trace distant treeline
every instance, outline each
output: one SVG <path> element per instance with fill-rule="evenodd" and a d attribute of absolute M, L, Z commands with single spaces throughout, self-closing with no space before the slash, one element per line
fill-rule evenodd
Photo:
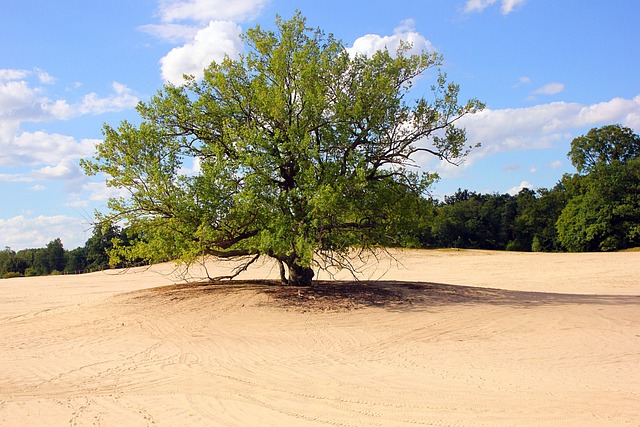
<path fill-rule="evenodd" d="M 418 245 L 424 247 L 447 247 L 531 251 L 614 251 L 640 246 L 640 137 L 630 129 L 616 124 L 592 129 L 586 135 L 573 139 L 568 156 L 579 173 L 571 175 L 567 174 L 551 189 L 541 189 L 536 192 L 526 189 L 514 196 L 506 194 L 480 194 L 461 190 L 441 202 L 425 201 L 417 241 Z"/>
<path fill-rule="evenodd" d="M 506 194 L 480 194 L 461 190 L 441 202 L 433 202 L 426 208 L 427 214 L 417 241 L 419 246 L 431 248 L 462 248 L 502 250 L 559 252 L 616 251 L 640 246 L 640 159 L 630 162 L 630 167 L 612 166 L 608 171 L 596 174 L 566 176 L 552 189 L 542 189 L 535 192 L 526 188 L 513 196 Z"/>
<path fill-rule="evenodd" d="M 418 237 L 419 246 L 426 248 L 456 248 L 524 251 L 548 251 L 553 252 L 566 250 L 559 239 L 556 224 L 562 211 L 566 205 L 566 193 L 563 187 L 559 186 L 551 190 L 542 189 L 535 192 L 529 189 L 522 189 L 517 195 L 503 194 L 481 194 L 459 189 L 455 194 L 448 196 L 441 202 L 430 200 L 431 205 L 422 229 Z"/>
<path fill-rule="evenodd" d="M 127 231 L 115 226 L 95 226 L 92 237 L 87 240 L 84 246 L 71 250 L 65 250 L 60 237 L 50 242 L 43 248 L 27 249 L 15 251 L 8 247 L 0 252 L 0 278 L 6 278 L 28 276 L 36 276 L 58 274 L 76 274 L 102 270 L 110 268 L 131 266 L 138 263 L 114 264 L 110 263 L 108 252 L 113 248 L 114 239 L 126 245 L 132 238 Z"/>

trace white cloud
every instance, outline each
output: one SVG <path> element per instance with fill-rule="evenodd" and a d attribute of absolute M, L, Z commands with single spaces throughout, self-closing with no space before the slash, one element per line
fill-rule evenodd
<path fill-rule="evenodd" d="M 185 165 L 180 169 L 178 173 L 182 175 L 189 176 L 196 176 L 200 174 L 201 172 L 201 159 L 198 157 L 194 157 L 191 162 L 191 167 Z"/>
<path fill-rule="evenodd" d="M 501 13 L 505 15 L 511 13 L 515 8 L 519 6 L 524 5 L 525 1 L 526 0 L 502 0 L 501 11 Z"/>
<path fill-rule="evenodd" d="M 62 159 L 59 163 L 54 166 L 47 166 L 32 172 L 33 176 L 39 179 L 52 180 L 66 180 L 75 179 L 84 176 L 82 171 L 79 166 L 78 163 L 67 157 Z"/>
<path fill-rule="evenodd" d="M 518 83 L 514 84 L 513 87 L 514 88 L 521 87 L 519 86 L 529 85 L 532 83 L 530 78 L 526 76 L 523 76 L 518 78 Z"/>
<path fill-rule="evenodd" d="M 100 140 L 92 139 L 83 139 L 79 141 L 70 136 L 48 133 L 39 131 L 37 132 L 25 132 L 14 138 L 11 144 L 5 144 L 2 151 L 0 151 L 0 166 L 36 165 L 40 164 L 49 165 L 55 165 L 64 160 L 77 159 L 90 156 L 95 152 L 95 145 Z"/>
<path fill-rule="evenodd" d="M 184 83 L 183 75 L 191 75 L 201 79 L 204 70 L 213 62 L 223 60 L 226 55 L 234 59 L 244 48 L 240 38 L 242 30 L 238 24 L 256 18 L 270 0 L 160 0 L 159 9 L 161 24 L 142 25 L 139 29 L 170 43 L 181 43 L 181 45 L 173 48 L 160 60 L 161 76 L 166 81 L 178 85 Z"/>
<path fill-rule="evenodd" d="M 89 200 L 94 201 L 106 201 L 110 198 L 129 197 L 130 193 L 126 189 L 122 189 L 108 186 L 106 184 L 106 179 L 95 182 L 89 182 L 83 186 L 83 190 L 89 192 Z"/>
<path fill-rule="evenodd" d="M 497 1 L 495 0 L 468 0 L 464 7 L 465 12 L 470 12 L 481 11 L 483 10 L 487 7 L 492 5 Z"/>
<path fill-rule="evenodd" d="M 235 57 L 242 51 L 243 47 L 240 37 L 242 30 L 236 23 L 228 21 L 210 21 L 208 26 L 198 31 L 192 42 L 173 49 L 160 61 L 162 76 L 165 80 L 178 85 L 184 83 L 183 74 L 196 76 L 198 78 L 203 76 L 203 70 L 209 66 L 213 61 L 222 61 L 225 56 Z"/>
<path fill-rule="evenodd" d="M 487 109 L 475 114 L 466 116 L 459 121 L 458 126 L 466 128 L 469 144 L 482 143 L 481 147 L 472 151 L 459 169 L 443 161 L 435 168 L 445 177 L 454 176 L 461 173 L 460 169 L 471 166 L 479 159 L 501 152 L 550 148 L 559 142 L 567 143 L 573 138 L 585 132 L 587 128 L 613 123 L 618 123 L 638 131 L 640 130 L 640 95 L 631 99 L 615 98 L 609 101 L 591 105 L 583 105 L 576 103 L 558 102 L 543 104 L 525 108 L 495 110 Z M 425 158 L 418 161 L 426 167 L 434 160 Z"/>
<path fill-rule="evenodd" d="M 5 182 L 13 183 L 22 182 L 32 182 L 34 181 L 33 177 L 18 173 L 19 174 L 0 174 L 0 181 Z"/>
<path fill-rule="evenodd" d="M 530 189 L 534 189 L 533 185 L 527 181 L 523 181 L 518 185 L 513 187 L 505 192 L 511 195 L 515 195 L 519 193 L 522 190 L 526 188 Z"/>
<path fill-rule="evenodd" d="M 82 224 L 78 219 L 62 215 L 54 216 L 39 216 L 31 219 L 21 215 L 6 219 L 0 219 L 0 247 L 8 246 L 15 250 L 30 248 L 44 247 L 48 243 L 57 238 L 63 238 L 63 244 L 66 249 L 71 249 L 83 245 L 87 238 L 87 230 L 91 227 L 87 224 Z"/>
<path fill-rule="evenodd" d="M 101 180 L 97 181 L 87 181 L 83 182 L 77 192 L 71 194 L 68 202 L 65 203 L 64 206 L 79 208 L 84 208 L 89 206 L 93 202 L 105 202 L 112 198 L 126 198 L 130 196 L 130 194 L 126 189 L 122 189 L 106 186 L 106 177 L 103 176 Z"/>
<path fill-rule="evenodd" d="M 375 52 L 386 49 L 391 53 L 395 53 L 401 42 L 407 42 L 411 44 L 413 48 L 408 52 L 411 54 L 418 54 L 424 51 L 431 52 L 435 50 L 432 44 L 423 36 L 414 30 L 414 22 L 411 20 L 405 20 L 394 30 L 394 34 L 390 36 L 382 36 L 375 34 L 368 34 L 355 40 L 352 47 L 347 49 L 350 55 L 361 54 L 368 56 L 372 56 Z"/>
<path fill-rule="evenodd" d="M 189 20 L 203 22 L 207 22 L 211 20 L 227 20 L 239 22 L 253 19 L 258 16 L 264 7 L 268 4 L 268 0 L 188 0 L 184 1 L 176 0 L 161 0 L 160 5 L 160 13 L 162 22 L 173 22 L 183 20 Z"/>
<path fill-rule="evenodd" d="M 90 114 L 101 114 L 109 112 L 115 112 L 133 108 L 137 105 L 138 99 L 134 94 L 132 90 L 125 85 L 117 82 L 113 82 L 112 86 L 114 93 L 102 98 L 95 93 L 90 93 L 84 96 L 81 103 L 77 107 L 77 111 L 79 115 Z"/>
<path fill-rule="evenodd" d="M 42 191 L 46 190 L 46 188 L 45 186 L 40 184 L 36 184 L 30 188 L 30 190 L 35 191 Z"/>
<path fill-rule="evenodd" d="M 6 78 L 3 82 L 0 78 L 0 144 L 10 144 L 19 132 L 21 124 L 25 122 L 39 122 L 55 120 L 66 120 L 86 114 L 100 114 L 108 112 L 120 111 L 132 108 L 137 104 L 138 99 L 129 88 L 122 84 L 116 82 L 112 83 L 113 93 L 103 97 L 93 93 L 85 95 L 79 103 L 70 103 L 63 99 L 53 100 L 46 96 L 46 91 L 41 87 L 34 87 L 25 78 L 33 73 L 20 70 L 1 70 Z M 51 78 L 46 72 L 38 70 L 37 74 L 40 81 L 52 82 Z M 4 150 L 11 149 L 5 146 Z M 0 158 L 4 157 L 0 153 Z"/>
<path fill-rule="evenodd" d="M 640 132 L 640 121 L 637 119 L 640 115 L 640 94 L 632 99 L 615 98 L 608 102 L 604 102 L 581 108 L 575 122 L 585 125 L 589 125 L 597 123 L 620 123 L 625 126 L 630 127 Z"/>
<path fill-rule="evenodd" d="M 130 88 L 118 82 L 112 82 L 113 93 L 103 97 L 91 92 L 84 96 L 80 103 L 71 103 L 62 99 L 53 100 L 47 97 L 42 87 L 32 87 L 28 80 L 23 79 L 7 79 L 3 82 L 0 78 L 0 127 L 5 127 L 7 123 L 34 122 L 53 120 L 64 120 L 87 114 L 101 114 L 107 112 L 122 111 L 136 106 L 138 99 Z M 45 71 L 37 71 L 39 81 L 49 83 L 55 81 Z M 21 70 L 3 70 L 7 76 L 27 76 L 31 73 L 24 74 Z"/>
<path fill-rule="evenodd" d="M 41 104 L 42 99 L 39 95 L 39 90 L 30 87 L 28 83 L 24 80 L 18 81 L 13 80 L 3 83 L 0 82 L 0 137 L 0 141 L 7 139 L 16 132 L 21 121 L 38 121 L 43 115 Z"/>
<path fill-rule="evenodd" d="M 563 166 L 564 164 L 564 162 L 560 160 L 558 160 L 551 162 L 549 165 L 549 167 L 553 169 L 557 169 Z"/>
<path fill-rule="evenodd" d="M 135 107 L 138 103 L 138 99 L 130 88 L 118 82 L 112 82 L 113 93 L 105 97 L 101 97 L 97 94 L 93 92 L 85 95 L 79 103 L 70 104 L 65 100 L 50 101 L 45 98 L 42 103 L 42 107 L 43 111 L 49 113 L 52 118 L 64 120 L 79 116 L 88 114 L 95 115 L 111 112 L 121 111 Z"/>
<path fill-rule="evenodd" d="M 38 79 L 42 84 L 51 84 L 55 83 L 56 79 L 45 71 L 44 70 L 36 69 L 35 72 L 37 73 Z"/>
<path fill-rule="evenodd" d="M 539 88 L 532 92 L 534 94 L 552 95 L 557 94 L 561 92 L 565 89 L 565 85 L 562 83 L 554 82 L 545 85 L 540 88 Z"/>
<path fill-rule="evenodd" d="M 90 139 L 77 140 L 73 137 L 44 131 L 28 132 L 20 132 L 22 123 L 64 120 L 88 114 L 95 115 L 128 109 L 137 105 L 138 99 L 129 87 L 117 82 L 112 83 L 112 92 L 106 96 L 90 93 L 82 97 L 80 101 L 71 103 L 64 99 L 50 99 L 44 87 L 37 86 L 38 83 L 51 84 L 56 80 L 43 70 L 13 70 L 5 69 L 0 71 L 0 167 L 43 166 L 29 174 L 23 172 L 19 174 L 0 174 L 0 180 L 6 182 L 28 182 L 34 179 L 71 179 L 80 176 L 77 159 L 90 156 L 95 152 L 95 145 L 100 140 Z M 32 85 L 31 78 L 36 85 Z"/>
<path fill-rule="evenodd" d="M 38 68 L 32 70 L 18 69 L 0 69 L 0 81 L 22 80 L 26 79 L 33 74 L 35 74 L 40 82 L 40 83 L 45 84 L 49 84 L 53 83 L 57 80 L 45 71 Z"/>
<path fill-rule="evenodd" d="M 26 78 L 31 72 L 27 70 L 9 69 L 0 69 L 0 81 L 20 80 Z"/>
<path fill-rule="evenodd" d="M 464 11 L 468 13 L 473 12 L 479 12 L 490 6 L 491 6 L 497 2 L 497 0 L 468 0 L 465 5 Z M 504 15 L 510 14 L 512 12 L 518 7 L 525 4 L 525 0 L 501 0 L 501 13 Z"/>

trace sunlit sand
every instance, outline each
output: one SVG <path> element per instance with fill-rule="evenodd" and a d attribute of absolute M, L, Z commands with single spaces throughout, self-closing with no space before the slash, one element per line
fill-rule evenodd
<path fill-rule="evenodd" d="M 640 425 L 640 252 L 585 254 L 545 254 L 478 251 L 416 251 L 385 252 L 357 264 L 359 283 L 347 271 L 320 272 L 320 284 L 312 289 L 283 288 L 258 279 L 277 279 L 278 269 L 265 260 L 227 285 L 186 284 L 229 272 L 231 264 L 211 262 L 186 274 L 171 264 L 82 275 L 0 280 L 0 425 L 5 426 L 151 426 L 248 426 L 545 425 Z"/>

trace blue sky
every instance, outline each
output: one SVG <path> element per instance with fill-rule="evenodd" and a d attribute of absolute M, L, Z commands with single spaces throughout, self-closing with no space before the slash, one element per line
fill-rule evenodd
<path fill-rule="evenodd" d="M 0 19 L 3 36 L 0 46 L 0 194 L 0 245 L 18 249 L 43 246 L 59 236 L 68 250 L 82 245 L 90 235 L 94 210 L 105 210 L 108 197 L 115 193 L 104 185 L 104 177 L 87 178 L 78 167 L 79 158 L 91 156 L 105 122 L 116 126 L 123 119 L 136 121 L 135 103 L 149 99 L 167 80 L 178 84 L 182 73 L 198 74 L 205 65 L 226 55 L 234 56 L 243 50 L 237 34 L 257 24 L 272 28 L 276 13 L 289 19 L 297 8 L 308 18 L 308 24 L 333 34 L 351 48 L 364 52 L 395 45 L 400 40 L 411 40 L 416 48 L 434 49 L 444 55 L 443 69 L 451 80 L 461 85 L 462 99 L 475 97 L 486 103 L 487 109 L 464 120 L 470 142 L 483 144 L 456 168 L 427 157 L 415 159 L 422 169 L 439 172 L 442 178 L 432 191 L 439 198 L 460 188 L 481 192 L 514 192 L 523 187 L 552 187 L 564 173 L 575 172 L 566 156 L 571 140 L 592 128 L 616 122 L 640 132 L 640 31 L 640 3 L 634 0 L 402 0 L 388 1 L 180 0 L 23 0 L 4 3 Z M 416 84 L 417 95 L 428 95 L 429 75 Z"/>

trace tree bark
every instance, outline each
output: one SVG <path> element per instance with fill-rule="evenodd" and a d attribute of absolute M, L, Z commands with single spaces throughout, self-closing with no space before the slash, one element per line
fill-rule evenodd
<path fill-rule="evenodd" d="M 277 259 L 277 261 L 279 265 L 279 269 L 281 281 L 283 285 L 288 285 L 289 282 L 286 275 L 285 265 L 283 261 L 279 259 Z"/>
<path fill-rule="evenodd" d="M 312 279 L 314 276 L 314 270 L 310 267 L 304 267 L 300 266 L 293 262 L 291 263 L 287 263 L 288 271 L 289 273 L 288 284 L 292 286 L 312 286 Z"/>

